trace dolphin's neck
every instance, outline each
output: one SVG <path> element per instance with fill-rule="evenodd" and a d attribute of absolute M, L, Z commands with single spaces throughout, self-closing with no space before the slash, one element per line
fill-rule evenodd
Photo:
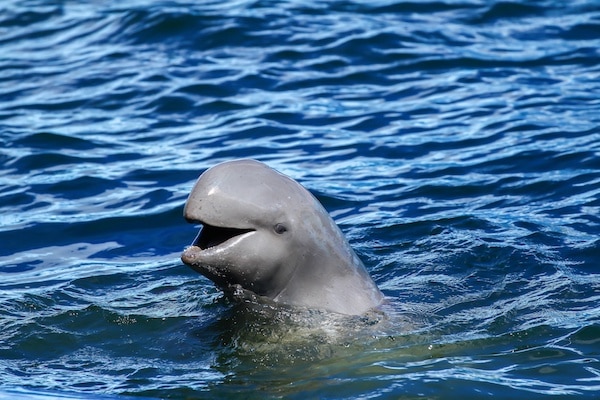
<path fill-rule="evenodd" d="M 313 247 L 311 252 L 304 255 L 297 261 L 297 265 L 288 283 L 274 299 L 284 303 L 295 304 L 317 309 L 322 309 L 348 315 L 359 315 L 381 304 L 383 296 L 369 275 L 361 261 L 342 236 L 339 236 L 343 243 L 323 244 Z"/>

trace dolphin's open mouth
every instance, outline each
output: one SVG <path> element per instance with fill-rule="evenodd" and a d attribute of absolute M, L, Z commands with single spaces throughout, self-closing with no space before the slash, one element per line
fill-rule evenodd
<path fill-rule="evenodd" d="M 245 229 L 213 226 L 202 222 L 203 226 L 198 235 L 194 241 L 193 245 L 198 247 L 202 250 L 217 246 L 237 236 L 250 232 L 255 231 L 254 229 Z"/>

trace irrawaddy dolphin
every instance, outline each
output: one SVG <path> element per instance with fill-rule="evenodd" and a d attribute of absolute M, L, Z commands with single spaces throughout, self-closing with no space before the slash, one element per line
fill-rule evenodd
<path fill-rule="evenodd" d="M 188 222 L 203 224 L 202 228 L 192 245 L 182 253 L 182 261 L 211 280 L 230 297 L 265 297 L 282 304 L 318 309 L 349 315 L 359 315 L 382 304 L 383 296 L 340 230 L 316 198 L 296 181 L 255 160 L 236 160 L 219 164 L 205 171 L 195 184 L 184 207 L 184 217 Z"/>

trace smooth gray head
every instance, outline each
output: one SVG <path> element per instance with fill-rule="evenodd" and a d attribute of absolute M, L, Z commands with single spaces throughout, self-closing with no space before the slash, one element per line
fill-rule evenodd
<path fill-rule="evenodd" d="M 382 295 L 337 226 L 314 196 L 295 181 L 257 161 L 251 160 L 237 160 L 217 165 L 203 173 L 194 186 L 184 208 L 184 217 L 190 222 L 202 223 L 203 227 L 195 241 L 182 255 L 182 261 L 210 279 L 226 292 L 230 294 L 241 288 L 282 303 L 332 311 L 347 314 L 360 314 L 380 304 Z"/>

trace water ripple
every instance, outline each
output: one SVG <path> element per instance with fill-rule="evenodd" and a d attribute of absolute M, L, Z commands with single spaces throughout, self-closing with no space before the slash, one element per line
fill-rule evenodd
<path fill-rule="evenodd" d="M 105 0 L 92 6 L 74 1 L 9 0 L 0 5 L 0 164 L 0 322 L 0 379 L 3 388 L 34 388 L 161 397 L 245 397 L 250 391 L 270 397 L 468 396 L 581 395 L 592 398 L 598 389 L 599 283 L 596 266 L 600 251 L 600 67 L 600 10 L 596 2 L 451 1 L 447 2 L 244 0 L 224 2 Z M 371 338 L 355 336 L 342 344 L 314 334 L 310 343 L 269 345 L 256 338 L 274 329 L 245 321 L 206 280 L 180 265 L 179 252 L 197 233 L 181 219 L 182 205 L 198 173 L 215 163 L 241 157 L 258 158 L 299 180 L 315 194 L 338 222 L 389 299 L 389 324 Z"/>

